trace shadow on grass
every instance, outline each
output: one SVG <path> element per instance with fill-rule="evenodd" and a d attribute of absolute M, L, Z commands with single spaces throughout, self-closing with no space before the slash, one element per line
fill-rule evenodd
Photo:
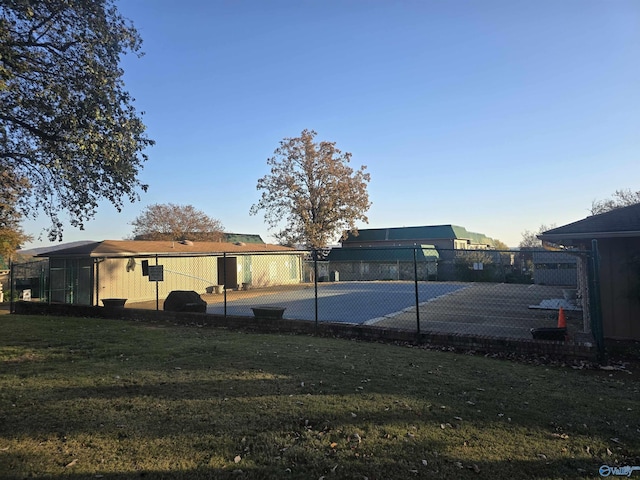
<path fill-rule="evenodd" d="M 591 479 L 601 478 L 598 471 L 602 463 L 598 461 L 584 462 L 567 460 L 551 461 L 543 459 L 527 461 L 521 460 L 506 460 L 469 462 L 464 458 L 432 457 L 424 463 L 420 460 L 414 462 L 386 460 L 382 461 L 361 457 L 345 462 L 327 456 L 314 465 L 283 461 L 277 465 L 247 465 L 245 460 L 227 468 L 200 467 L 192 469 L 176 470 L 172 469 L 158 470 L 141 469 L 136 471 L 117 473 L 97 469 L 95 473 L 73 473 L 73 467 L 67 468 L 65 472 L 58 475 L 46 475 L 48 479 L 63 480 L 97 478 L 108 480 L 160 479 L 169 480 L 232 479 L 259 479 L 264 480 L 334 478 L 339 479 L 350 478 L 389 479 L 427 478 L 484 479 L 500 480 L 513 479 Z M 20 479 L 24 476 L 13 476 L 9 473 L 2 477 L 8 480 Z"/>
<path fill-rule="evenodd" d="M 482 358 L 347 341 L 176 328 L 155 330 L 124 322 L 102 321 L 87 326 L 80 321 L 50 322 L 33 331 L 19 325 L 0 342 L 8 360 L 0 365 L 0 449 L 0 470 L 20 469 L 19 479 L 33 475 L 61 478 L 314 478 L 333 475 L 337 478 L 407 478 L 418 475 L 445 478 L 594 478 L 600 461 L 583 454 L 584 444 L 596 445 L 599 455 L 610 445 L 616 459 L 637 459 L 636 425 L 627 410 L 634 408 L 638 388 L 613 378 L 595 379 L 570 370 L 525 366 Z M 100 453 L 123 456 L 124 460 L 110 471 L 140 470 L 129 473 L 112 473 L 98 463 Z M 478 437 L 496 460 L 472 461 L 468 458 L 482 458 L 472 443 Z M 163 453 L 179 464 L 181 451 L 185 457 L 183 466 L 148 467 L 162 462 Z M 512 436 L 524 445 L 505 444 L 505 453 L 500 453 L 500 443 Z M 525 443 L 532 440 L 552 451 L 537 452 Z M 87 474 L 73 473 L 86 463 L 97 466 Z M 363 444 L 349 445 L 354 431 L 362 437 Z M 613 437 L 631 446 L 617 448 L 608 440 Z M 50 462 L 45 471 L 30 466 L 39 462 Z M 78 454 L 78 467 L 64 467 Z M 571 440 L 559 441 L 558 433 L 568 433 Z M 242 460 L 235 465 L 232 457 L 242 453 Z M 222 458 L 212 464 L 212 454 Z"/>

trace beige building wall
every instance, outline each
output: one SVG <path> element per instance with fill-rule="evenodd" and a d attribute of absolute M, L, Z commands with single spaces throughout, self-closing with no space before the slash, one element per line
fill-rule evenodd
<path fill-rule="evenodd" d="M 99 300 L 106 298 L 126 298 L 129 303 L 156 299 L 156 282 L 149 281 L 149 277 L 142 275 L 142 260 L 148 260 L 150 266 L 155 266 L 156 258 L 108 258 L 99 262 L 95 279 Z M 227 258 L 237 258 L 237 278 L 239 284 L 248 283 L 255 287 L 301 283 L 301 257 L 297 254 L 254 254 L 252 255 L 228 255 Z M 181 257 L 159 258 L 157 263 L 164 266 L 164 280 L 158 283 L 158 296 L 164 299 L 172 290 L 192 290 L 201 294 L 205 292 L 207 287 L 218 284 L 218 256 L 204 256 L 202 257 Z"/>

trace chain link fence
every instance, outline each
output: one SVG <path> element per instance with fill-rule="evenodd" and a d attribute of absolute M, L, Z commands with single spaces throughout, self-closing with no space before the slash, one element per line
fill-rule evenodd
<path fill-rule="evenodd" d="M 164 300 L 172 291 L 195 291 L 206 303 L 206 312 L 214 314 L 240 316 L 263 316 L 313 322 L 332 322 L 367 325 L 426 333 L 448 333 L 503 338 L 533 339 L 532 329 L 555 329 L 566 324 L 568 338 L 577 342 L 589 342 L 601 334 L 595 293 L 598 279 L 594 271 L 594 255 L 587 251 L 520 250 L 514 251 L 437 249 L 431 246 L 373 248 L 337 248 L 325 251 L 250 252 L 231 254 L 68 259 L 58 258 L 12 266 L 12 290 L 15 297 L 48 302 L 102 305 L 105 300 L 121 299 L 125 307 L 162 309 Z"/>

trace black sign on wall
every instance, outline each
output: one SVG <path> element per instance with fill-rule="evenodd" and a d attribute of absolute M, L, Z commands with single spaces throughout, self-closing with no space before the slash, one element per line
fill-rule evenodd
<path fill-rule="evenodd" d="M 148 274 L 149 281 L 157 281 L 155 282 L 163 281 L 163 265 L 156 265 L 154 266 L 149 266 L 148 269 Z"/>

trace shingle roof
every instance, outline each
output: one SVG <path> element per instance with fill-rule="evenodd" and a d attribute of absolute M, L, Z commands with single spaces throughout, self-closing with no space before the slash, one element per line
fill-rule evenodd
<path fill-rule="evenodd" d="M 559 227 L 544 232 L 538 236 L 540 239 L 557 243 L 571 244 L 578 240 L 583 240 L 603 238 L 624 237 L 640 237 L 640 204 L 633 205 L 612 210 L 601 214 L 590 216 L 584 219 Z"/>
<path fill-rule="evenodd" d="M 49 257 L 119 257 L 153 255 L 186 255 L 193 254 L 197 255 L 208 254 L 266 252 L 278 252 L 293 251 L 294 249 L 278 245 L 250 243 L 241 245 L 227 242 L 196 242 L 186 243 L 167 241 L 116 240 L 107 240 L 100 242 L 95 242 L 80 246 L 71 247 L 67 249 L 62 248 L 55 251 L 41 254 L 38 256 Z"/>

